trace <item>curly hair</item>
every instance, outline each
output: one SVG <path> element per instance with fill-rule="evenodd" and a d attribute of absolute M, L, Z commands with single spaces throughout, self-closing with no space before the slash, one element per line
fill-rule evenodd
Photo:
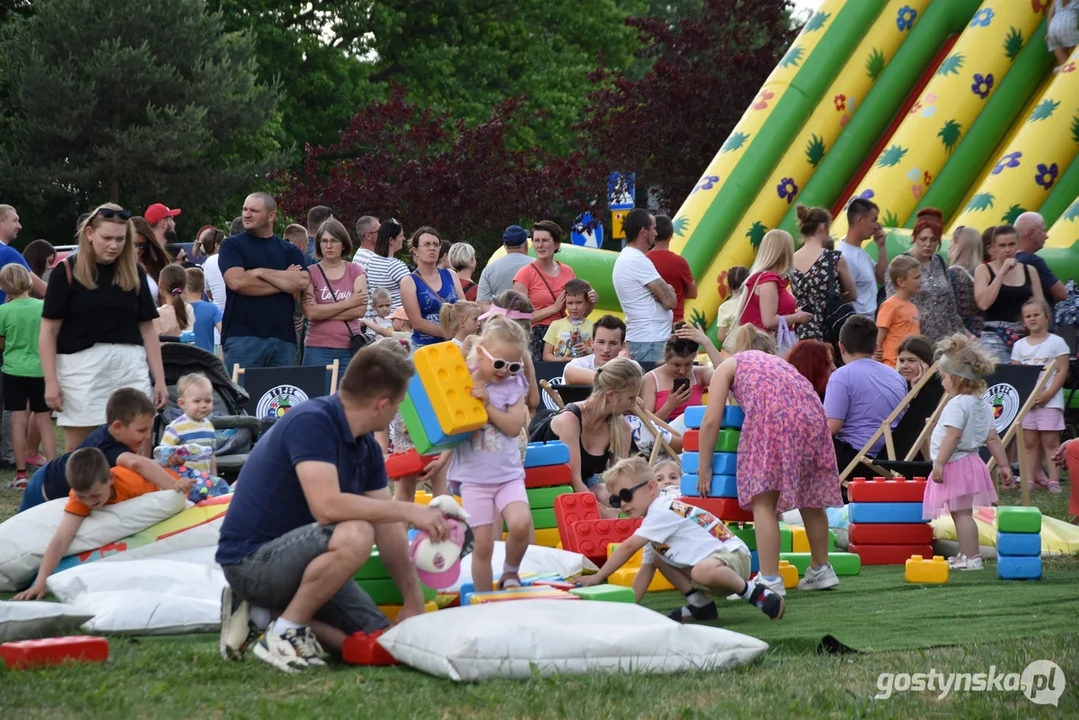
<path fill-rule="evenodd" d="M 937 345 L 936 358 L 953 366 L 962 367 L 978 378 L 972 379 L 960 377 L 942 367 L 938 370 L 942 374 L 947 373 L 955 379 L 957 394 L 982 394 L 987 386 L 983 378 L 993 373 L 996 368 L 996 363 L 986 352 L 979 341 L 957 333 L 940 341 Z"/>

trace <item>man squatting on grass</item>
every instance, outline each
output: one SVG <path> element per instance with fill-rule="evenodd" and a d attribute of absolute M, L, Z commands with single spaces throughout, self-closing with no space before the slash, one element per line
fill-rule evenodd
<path fill-rule="evenodd" d="M 325 664 L 321 644 L 338 654 L 345 639 L 355 632 L 371 632 L 389 627 L 389 620 L 353 579 L 377 544 L 382 562 L 405 599 L 397 621 L 423 613 L 424 603 L 416 570 L 409 560 L 406 523 L 428 532 L 435 542 L 448 538 L 448 521 L 438 509 L 391 500 L 381 449 L 371 433 L 385 429 L 397 412 L 414 369 L 399 342 L 387 338 L 360 350 L 350 361 L 337 394 L 304 402 L 280 419 L 254 449 L 241 471 L 221 531 L 217 557 L 229 584 L 222 597 L 221 655 L 238 661 L 263 627 L 268 629 L 253 650 L 257 657 L 287 673 Z"/>

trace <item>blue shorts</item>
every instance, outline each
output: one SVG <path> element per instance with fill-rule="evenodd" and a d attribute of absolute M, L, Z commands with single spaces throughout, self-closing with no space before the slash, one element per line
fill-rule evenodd
<path fill-rule="evenodd" d="M 44 503 L 48 500 L 44 494 L 44 490 L 45 468 L 48 467 L 48 462 L 36 471 L 29 481 L 23 493 L 22 500 L 17 512 L 22 512 L 36 506 Z"/>

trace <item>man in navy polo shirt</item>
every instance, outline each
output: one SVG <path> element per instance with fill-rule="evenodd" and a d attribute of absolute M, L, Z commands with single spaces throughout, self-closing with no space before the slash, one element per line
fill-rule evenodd
<path fill-rule="evenodd" d="M 1038 272 L 1044 295 L 1051 305 L 1067 299 L 1067 291 L 1065 286 L 1049 268 L 1045 260 L 1036 254 L 1044 247 L 1048 236 L 1044 218 L 1036 212 L 1027 212 L 1020 215 L 1014 223 L 1019 239 L 1020 250 L 1015 257 L 1019 262 L 1032 266 Z"/>
<path fill-rule="evenodd" d="M 389 626 L 389 620 L 352 578 L 366 562 L 373 545 L 378 545 L 380 559 L 405 599 L 397 621 L 423 612 L 424 602 L 415 568 L 410 564 L 406 522 L 426 531 L 438 542 L 448 537 L 448 523 L 439 509 L 391 500 L 381 449 L 371 433 L 387 428 L 404 396 L 413 368 L 399 343 L 386 339 L 360 350 L 351 360 L 337 395 L 307 401 L 288 411 L 258 443 L 242 469 L 221 530 L 216 557 L 230 586 L 223 591 L 220 650 L 224 658 L 239 660 L 273 615 L 277 617 L 253 650 L 256 656 L 287 673 L 322 664 L 320 642 L 337 653 L 347 637 L 356 632 L 372 632 Z"/>
<path fill-rule="evenodd" d="M 294 245 L 273 234 L 273 227 L 276 216 L 276 203 L 270 195 L 260 192 L 248 196 L 244 203 L 242 219 L 244 232 L 225 239 L 219 252 L 219 266 L 226 284 L 226 303 L 223 320 L 222 336 L 225 365 L 231 371 L 237 363 L 244 368 L 284 367 L 296 365 L 296 335 L 293 319 L 295 296 L 306 288 L 310 281 L 303 253 Z"/>

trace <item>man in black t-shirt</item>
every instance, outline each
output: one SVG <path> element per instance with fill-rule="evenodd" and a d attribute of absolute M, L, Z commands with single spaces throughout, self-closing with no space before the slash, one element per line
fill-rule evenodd
<path fill-rule="evenodd" d="M 1048 237 L 1044 218 L 1036 212 L 1025 212 L 1015 220 L 1015 227 L 1019 237 L 1020 252 L 1016 256 L 1017 261 L 1031 266 L 1038 272 L 1046 300 L 1052 304 L 1067 299 L 1067 291 L 1064 285 L 1049 268 L 1045 260 L 1035 254 L 1043 248 Z"/>

